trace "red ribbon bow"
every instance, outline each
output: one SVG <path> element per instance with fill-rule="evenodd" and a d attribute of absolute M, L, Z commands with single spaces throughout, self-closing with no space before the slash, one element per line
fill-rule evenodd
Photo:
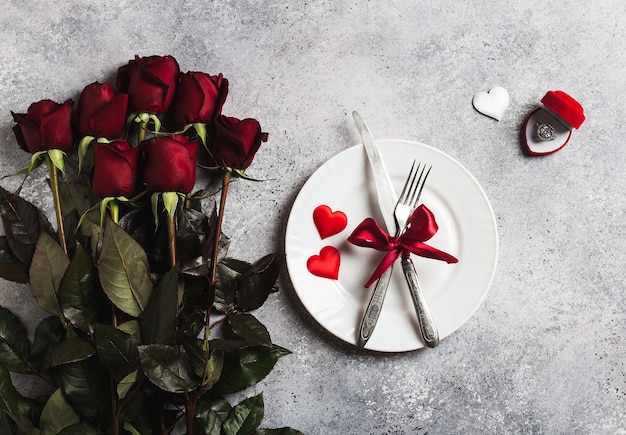
<path fill-rule="evenodd" d="M 365 285 L 366 288 L 379 279 L 382 275 L 395 261 L 403 253 L 409 252 L 424 257 L 445 261 L 449 263 L 455 263 L 459 260 L 453 256 L 424 243 L 435 235 L 434 234 L 439 230 L 433 214 L 425 205 L 420 205 L 412 214 L 407 225 L 407 230 L 398 237 L 392 237 L 379 227 L 376 221 L 371 218 L 367 218 L 357 226 L 348 239 L 350 243 L 362 247 L 372 248 L 381 251 L 387 251 L 387 253 Z"/>

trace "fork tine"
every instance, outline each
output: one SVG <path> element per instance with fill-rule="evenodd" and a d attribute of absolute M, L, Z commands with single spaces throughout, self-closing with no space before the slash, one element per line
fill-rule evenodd
<path fill-rule="evenodd" d="M 401 203 L 405 203 L 407 198 L 411 190 L 413 188 L 408 186 L 412 185 L 411 180 L 414 180 L 415 176 L 414 172 L 413 172 L 415 165 L 415 161 L 413 161 L 412 165 L 406 180 L 404 184 L 403 189 L 400 195 L 398 202 Z M 418 163 L 418 167 L 419 169 L 419 165 Z"/>
<path fill-rule="evenodd" d="M 412 195 L 410 202 L 411 206 L 414 208 L 416 207 L 423 190 L 427 178 L 432 168 L 431 165 L 426 172 L 426 165 L 424 165 L 421 172 L 416 185 L 415 190 L 413 190 Z"/>

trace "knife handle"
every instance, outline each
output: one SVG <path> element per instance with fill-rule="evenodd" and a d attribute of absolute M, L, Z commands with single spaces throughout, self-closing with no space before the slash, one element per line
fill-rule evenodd
<path fill-rule="evenodd" d="M 403 253 L 401 260 L 403 271 L 410 290 L 410 292 L 417 315 L 420 331 L 427 346 L 433 348 L 439 344 L 439 337 L 437 328 L 433 321 L 432 317 L 426 303 L 425 298 L 421 289 L 414 265 L 408 253 Z"/>
<path fill-rule="evenodd" d="M 376 283 L 372 294 L 361 321 L 357 343 L 358 347 L 364 347 L 365 345 L 372 335 L 380 314 L 385 296 L 391 279 L 393 265 L 384 272 Z"/>

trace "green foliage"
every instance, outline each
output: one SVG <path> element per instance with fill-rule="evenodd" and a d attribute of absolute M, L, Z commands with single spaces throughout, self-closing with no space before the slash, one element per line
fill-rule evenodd
<path fill-rule="evenodd" d="M 217 227 L 215 211 L 209 218 L 197 210 L 178 206 L 175 218 L 180 263 L 169 268 L 167 233 L 144 214 L 141 207 L 125 215 L 119 225 L 107 218 L 103 229 L 86 219 L 73 240 L 69 256 L 64 253 L 43 215 L 27 201 L 0 190 L 0 209 L 6 234 L 0 238 L 0 277 L 17 282 L 29 282 L 36 301 L 50 316 L 39 322 L 32 341 L 17 315 L 0 306 L 0 433 L 79 434 L 111 433 L 114 426 L 127 433 L 167 432 L 184 419 L 185 405 L 193 415 L 193 429 L 199 434 L 299 433 L 290 429 L 259 429 L 263 416 L 263 398 L 260 393 L 232 407 L 221 395 L 243 390 L 265 379 L 279 359 L 290 352 L 272 343 L 268 329 L 252 314 L 274 291 L 283 256 L 271 254 L 252 264 L 226 257 L 228 239 L 221 233 L 214 284 L 210 280 Z M 39 376 L 57 387 L 42 403 L 24 397 L 13 387 L 10 372 Z M 61 187 L 61 195 L 66 208 L 75 214 L 90 210 L 92 198 L 80 183 Z M 167 223 L 164 215 L 159 225 Z"/>
<path fill-rule="evenodd" d="M 49 235 L 45 232 L 41 232 L 37 242 L 29 272 L 30 278 L 31 289 L 35 298 L 42 309 L 49 313 L 61 316 L 61 309 L 58 300 L 57 293 L 66 270 L 69 265 L 69 260 L 57 242 Z"/>
<path fill-rule="evenodd" d="M 7 369 L 13 372 L 30 374 L 32 370 L 29 366 L 30 343 L 28 339 L 26 331 L 20 320 L 10 311 L 0 306 L 0 364 Z"/>
<path fill-rule="evenodd" d="M 132 316 L 137 317 L 143 313 L 152 293 L 152 283 L 150 279 L 150 271 L 146 254 L 137 242 L 111 220 L 107 220 L 102 239 L 102 245 L 98 260 L 98 270 L 101 284 L 104 292 L 118 309 Z"/>

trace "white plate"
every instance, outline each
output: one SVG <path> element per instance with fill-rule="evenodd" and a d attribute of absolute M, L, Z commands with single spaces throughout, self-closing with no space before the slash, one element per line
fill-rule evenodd
<path fill-rule="evenodd" d="M 384 227 L 375 197 L 373 184 L 364 149 L 360 144 L 338 154 L 320 166 L 304 185 L 293 204 L 286 231 L 286 259 L 288 271 L 296 293 L 306 309 L 326 330 L 347 343 L 356 344 L 358 326 L 373 287 L 367 289 L 363 286 L 385 253 L 348 244 L 347 238 L 358 224 L 367 217 L 373 217 Z M 498 240 L 495 218 L 487 197 L 475 178 L 455 159 L 429 145 L 403 140 L 382 140 L 377 142 L 394 186 L 399 194 L 414 159 L 433 166 L 420 200 L 435 214 L 440 229 L 428 243 L 457 257 L 459 261 L 456 265 L 412 255 L 427 302 L 441 338 L 448 336 L 464 324 L 479 307 L 486 296 L 495 273 L 498 253 Z M 416 327 L 417 319 L 400 265 L 395 268 L 377 326 L 365 348 L 386 352 L 398 352 L 418 349 L 425 346 Z M 322 204 L 344 212 L 348 218 L 347 229 L 322 241 L 313 222 L 313 209 Z M 338 281 L 312 275 L 307 269 L 308 258 L 319 253 L 324 246 L 333 246 L 340 250 L 341 261 Z"/>

